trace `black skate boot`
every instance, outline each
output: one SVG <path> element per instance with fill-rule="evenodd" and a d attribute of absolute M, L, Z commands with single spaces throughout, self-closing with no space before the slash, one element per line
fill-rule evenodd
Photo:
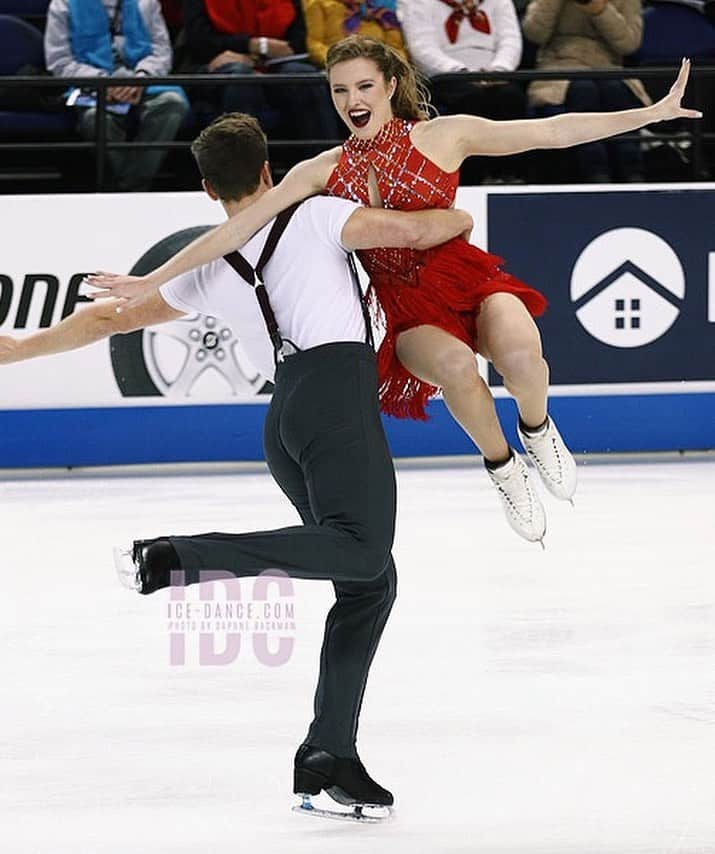
<path fill-rule="evenodd" d="M 304 744 L 299 748 L 294 761 L 294 793 L 301 795 L 303 799 L 302 805 L 293 808 L 297 811 L 333 818 L 367 821 L 382 821 L 389 817 L 394 800 L 393 795 L 371 779 L 359 759 L 339 758 L 319 748 Z M 317 809 L 311 804 L 310 796 L 319 794 L 323 790 L 340 805 L 353 807 L 353 812 L 341 812 Z M 378 814 L 362 812 L 366 808 L 382 808 Z"/>
<path fill-rule="evenodd" d="M 181 568 L 178 555 L 168 539 L 135 541 L 130 551 L 114 548 L 114 561 L 121 583 L 142 594 L 149 594 L 171 585 L 171 572 Z"/>

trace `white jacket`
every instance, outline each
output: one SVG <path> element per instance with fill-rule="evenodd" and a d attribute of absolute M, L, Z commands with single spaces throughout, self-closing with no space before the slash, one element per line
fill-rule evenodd
<path fill-rule="evenodd" d="M 515 70 L 520 63 L 522 51 L 522 36 L 516 12 L 512 0 L 485 0 L 477 7 L 488 16 L 491 32 L 487 34 L 473 28 L 466 16 L 459 26 L 458 37 L 454 44 L 450 43 L 445 26 L 454 9 L 439 0 L 398 0 L 398 15 L 409 52 L 415 64 L 422 73 L 428 76 L 465 70 L 474 71 L 486 70 L 499 71 Z"/>
<path fill-rule="evenodd" d="M 44 39 L 45 60 L 48 70 L 55 76 L 65 77 L 84 76 L 109 76 L 107 71 L 76 60 L 73 51 L 69 4 L 68 0 L 51 0 L 48 10 Z M 167 29 L 158 0 L 139 0 L 138 4 L 152 43 L 152 53 L 138 62 L 134 68 L 126 67 L 121 60 L 112 75 L 118 77 L 134 76 L 137 72 L 152 76 L 163 76 L 170 73 L 172 62 L 172 47 Z M 119 34 L 113 37 L 113 47 L 119 58 L 123 57 L 124 36 Z M 108 15 L 113 16 L 116 5 L 115 0 L 102 0 Z"/>

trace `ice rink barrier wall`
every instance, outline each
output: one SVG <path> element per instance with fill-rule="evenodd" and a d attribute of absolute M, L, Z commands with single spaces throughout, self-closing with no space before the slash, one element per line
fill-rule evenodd
<path fill-rule="evenodd" d="M 475 216 L 474 242 L 507 259 L 507 269 L 547 294 L 550 309 L 539 321 L 552 378 L 550 409 L 574 452 L 702 450 L 715 448 L 715 184 L 649 186 L 462 188 L 457 202 Z M 85 349 L 0 367 L 0 467 L 80 466 L 162 462 L 261 460 L 261 429 L 270 389 L 247 361 L 231 329 L 218 318 L 195 316 L 174 324 L 101 341 Z M 0 335 L 26 336 L 87 307 L 80 280 L 94 269 L 141 272 L 158 264 L 204 228 L 222 221 L 222 210 L 201 193 L 2 197 L 0 272 Z M 471 443 L 451 419 L 441 400 L 432 402 L 428 423 L 385 420 L 392 450 L 397 457 L 473 453 Z M 495 375 L 484 364 L 508 438 L 515 443 L 515 406 Z"/>

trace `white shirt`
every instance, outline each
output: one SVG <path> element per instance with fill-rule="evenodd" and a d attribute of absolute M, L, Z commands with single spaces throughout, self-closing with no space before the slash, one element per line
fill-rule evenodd
<path fill-rule="evenodd" d="M 341 236 L 345 223 L 359 205 L 351 201 L 321 196 L 304 201 L 292 216 L 263 272 L 264 282 L 282 337 L 294 343 L 300 351 L 328 343 L 366 341 L 365 322 L 356 286 L 351 276 Z M 186 313 L 198 313 L 219 317 L 229 325 L 251 363 L 266 378 L 272 380 L 275 369 L 273 349 L 254 289 L 222 258 L 174 279 L 160 288 L 163 299 L 176 310 Z M 273 221 L 249 240 L 239 251 L 252 267 L 257 264 Z"/>
<path fill-rule="evenodd" d="M 449 41 L 445 25 L 454 9 L 439 0 L 398 0 L 397 11 L 410 55 L 420 71 L 427 76 L 455 72 L 462 70 L 477 71 L 481 70 L 506 71 L 515 70 L 520 63 L 523 43 L 519 23 L 512 0 L 484 0 L 477 8 L 488 16 L 491 32 L 487 34 L 473 28 L 468 18 L 464 18 L 459 26 L 457 41 L 453 44 Z"/>

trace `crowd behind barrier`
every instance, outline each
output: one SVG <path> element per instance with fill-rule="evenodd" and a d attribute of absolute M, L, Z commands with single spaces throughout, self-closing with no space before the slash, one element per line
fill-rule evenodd
<path fill-rule="evenodd" d="M 152 54 L 115 72 L 117 30 L 113 27 L 114 50 L 101 59 L 95 44 L 78 57 L 72 39 L 57 26 L 74 10 L 78 19 L 91 5 L 63 0 L 0 0 L 0 192 L 88 191 L 196 188 L 196 172 L 187 149 L 198 131 L 225 109 L 242 109 L 257 116 L 268 132 L 277 176 L 304 157 L 341 142 L 345 135 L 331 111 L 323 64 L 328 46 L 348 30 L 378 37 L 409 56 L 429 81 L 434 103 L 441 113 L 468 112 L 498 119 L 553 115 L 564 110 L 615 109 L 636 106 L 662 96 L 672 81 L 681 55 L 687 52 L 695 60 L 687 102 L 705 113 L 704 121 L 653 126 L 604 146 L 582 146 L 570 152 L 534 152 L 510 158 L 471 158 L 462 173 L 462 184 L 709 180 L 715 168 L 715 1 L 658 2 L 641 12 L 640 0 L 570 0 L 565 6 L 550 0 L 485 0 L 469 14 L 470 4 L 415 0 L 371 0 L 367 5 L 337 0 L 276 0 L 285 14 L 285 32 L 273 28 L 269 37 L 249 35 L 259 24 L 230 16 L 253 3 L 224 3 L 219 0 L 163 0 L 163 18 L 155 0 L 132 0 L 126 5 L 142 12 L 137 39 L 153 38 Z M 585 26 L 583 70 L 574 70 L 563 57 L 572 55 L 574 21 Z M 115 96 L 121 83 L 122 97 L 134 99 L 123 114 Z M 598 38 L 588 29 L 590 14 L 599 15 Z M 67 107 L 67 93 L 74 89 L 78 106 Z M 484 47 L 484 32 L 491 32 L 488 52 Z M 129 44 L 127 24 L 119 36 Z"/>

